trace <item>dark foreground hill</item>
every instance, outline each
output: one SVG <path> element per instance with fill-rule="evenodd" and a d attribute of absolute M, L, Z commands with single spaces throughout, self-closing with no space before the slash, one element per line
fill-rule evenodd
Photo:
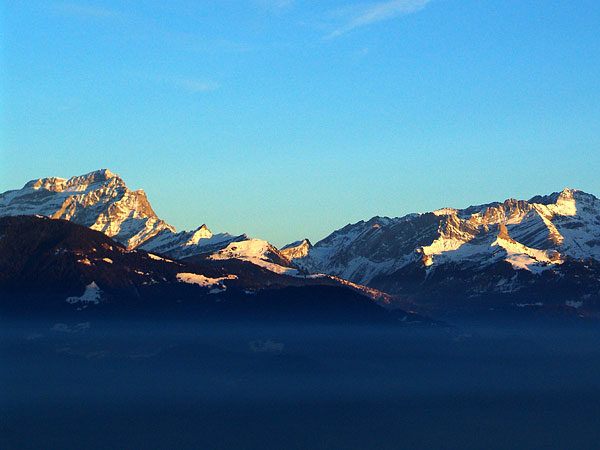
<path fill-rule="evenodd" d="M 358 290 L 346 287 L 338 280 L 325 276 L 290 276 L 273 272 L 250 263 L 233 259 L 220 261 L 178 261 L 141 250 L 129 250 L 102 233 L 68 221 L 32 216 L 0 217 L 0 307 L 3 311 L 21 314 L 74 313 L 84 315 L 131 315 L 141 317 L 148 315 L 238 319 L 263 319 L 285 321 L 308 320 L 343 322 L 430 322 L 423 317 L 399 310 L 388 311 Z"/>

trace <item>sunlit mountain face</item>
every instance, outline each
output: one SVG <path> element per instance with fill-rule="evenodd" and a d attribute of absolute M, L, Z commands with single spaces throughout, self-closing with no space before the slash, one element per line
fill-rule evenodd
<path fill-rule="evenodd" d="M 379 291 L 325 275 L 315 276 L 274 272 L 260 265 L 234 258 L 178 260 L 141 250 L 127 248 L 102 233 L 65 220 L 34 216 L 7 216 L 0 218 L 0 308 L 5 315 L 40 317 L 75 314 L 78 319 L 123 316 L 138 319 L 145 317 L 204 320 L 258 320 L 292 322 L 375 323 L 401 326 L 411 324 L 435 325 L 434 321 L 420 315 L 395 308 L 390 310 L 389 296 Z"/>
<path fill-rule="evenodd" d="M 120 177 L 107 170 L 97 171 L 67 179 L 51 177 L 30 181 L 21 189 L 6 192 L 0 195 L 0 216 L 34 215 L 67 220 L 87 227 L 111 238 L 127 252 L 144 251 L 175 264 L 187 263 L 210 265 L 241 264 L 253 271 L 302 280 L 320 280 L 344 285 L 369 296 L 388 308 L 400 307 L 443 315 L 449 312 L 472 311 L 515 311 L 583 316 L 596 316 L 600 303 L 600 201 L 593 195 L 570 189 L 525 201 L 513 199 L 461 209 L 446 208 L 427 213 L 413 214 L 398 218 L 378 217 L 346 226 L 313 245 L 306 238 L 278 249 L 265 240 L 224 233 L 213 234 L 205 224 L 194 230 L 178 232 L 155 214 L 143 191 L 130 191 Z M 237 283 L 226 278 L 217 277 L 219 287 Z M 179 280 L 193 280 L 182 275 Z"/>
<path fill-rule="evenodd" d="M 510 199 L 503 202 L 469 207 L 461 210 L 447 208 L 428 213 L 410 215 L 398 218 L 376 217 L 344 227 L 309 248 L 304 243 L 304 252 L 298 244 L 298 253 L 291 258 L 293 263 L 306 270 L 330 273 L 352 281 L 380 289 L 416 303 L 437 306 L 443 303 L 446 308 L 498 307 L 572 309 L 595 314 L 599 304 L 600 282 L 600 201 L 594 196 L 581 191 L 566 189 L 560 192 L 523 201 Z"/>
<path fill-rule="evenodd" d="M 265 240 L 227 233 L 213 234 L 206 225 L 181 233 L 155 215 L 143 191 L 130 191 L 119 176 L 103 170 L 68 179 L 44 178 L 0 195 L 0 360 L 9 370 L 0 370 L 0 447 L 18 448 L 200 448 L 371 448 L 375 444 L 382 448 L 539 448 L 595 448 L 600 381 L 598 311 L 600 292 L 600 202 L 592 195 L 572 189 L 526 201 L 510 200 L 458 210 L 450 208 L 398 218 L 377 217 L 343 227 L 314 245 L 306 238 L 279 249 Z"/>
<path fill-rule="evenodd" d="M 229 242 L 246 238 L 243 236 L 232 236 L 227 234 L 213 235 L 204 224 L 193 231 L 177 233 L 173 227 L 157 217 L 149 203 L 143 190 L 130 191 L 120 177 L 105 169 L 66 179 L 54 177 L 32 180 L 21 189 L 4 193 L 0 201 L 1 215 L 10 215 L 36 214 L 52 218 L 69 220 L 102 232 L 130 249 L 141 247 L 166 254 L 173 253 L 182 256 L 201 252 L 206 249 L 226 247 Z"/>

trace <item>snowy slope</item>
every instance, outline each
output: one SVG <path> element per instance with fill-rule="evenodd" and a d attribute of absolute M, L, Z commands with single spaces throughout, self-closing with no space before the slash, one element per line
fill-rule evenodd
<path fill-rule="evenodd" d="M 397 218 L 379 217 L 349 225 L 333 233 L 307 250 L 305 254 L 289 255 L 293 263 L 310 272 L 320 272 L 338 276 L 354 282 L 387 289 L 394 293 L 403 293 L 403 287 L 389 281 L 400 279 L 417 270 L 431 280 L 434 272 L 468 271 L 471 278 L 488 276 L 492 273 L 501 272 L 507 267 L 513 270 L 497 280 L 506 292 L 514 273 L 523 272 L 540 277 L 546 272 L 560 275 L 563 262 L 569 261 L 569 270 L 573 270 L 573 261 L 593 260 L 600 261 L 600 202 L 595 196 L 577 190 L 565 189 L 552 195 L 535 197 L 528 201 L 507 200 L 503 202 L 470 207 L 462 210 L 447 208 L 428 213 L 414 214 Z M 511 289 L 516 290 L 522 288 L 513 283 Z M 586 265 L 582 262 L 580 266 L 584 270 Z"/>
<path fill-rule="evenodd" d="M 303 239 L 305 240 L 295 242 L 287 245 L 281 248 L 280 251 L 281 254 L 288 259 L 297 259 L 305 257 L 312 246 L 312 245 L 308 239 Z"/>
<path fill-rule="evenodd" d="M 363 324 L 372 320 L 389 325 L 407 321 L 430 323 L 426 318 L 407 312 L 388 312 L 373 302 L 388 307 L 387 297 L 378 292 L 328 277 L 294 277 L 278 274 L 257 265 L 227 259 L 221 260 L 176 261 L 140 250 L 129 250 L 104 234 L 72 222 L 31 215 L 0 217 L 0 313 L 2 317 L 17 313 L 24 317 L 77 313 L 107 317 L 129 317 L 137 319 L 151 315 L 159 320 L 169 317 L 189 318 L 194 317 L 222 320 L 266 320 L 283 320 L 332 320 L 334 324 L 353 320 Z M 243 244 L 236 256 L 253 257 L 268 263 L 264 258 L 276 259 L 273 249 L 255 240 Z"/>
<path fill-rule="evenodd" d="M 214 234 L 204 225 L 192 231 L 175 232 L 175 228 L 158 218 L 142 190 L 134 191 L 129 190 L 122 179 L 108 170 L 104 169 L 68 179 L 52 177 L 29 181 L 22 189 L 10 191 L 0 194 L 0 216 L 29 215 L 38 215 L 72 221 L 102 232 L 123 244 L 129 249 L 140 248 L 148 251 L 167 255 L 178 259 L 203 254 L 209 254 L 227 247 L 230 243 L 248 240 L 246 235 L 235 236 L 226 233 Z"/>
<path fill-rule="evenodd" d="M 248 239 L 245 234 L 237 236 L 226 233 L 213 234 L 204 224 L 197 229 L 189 232 L 185 231 L 175 234 L 169 230 L 163 230 L 138 246 L 145 250 L 168 255 L 178 259 L 189 257 L 201 254 L 209 254 L 224 248 L 232 242 L 242 241 Z"/>
<path fill-rule="evenodd" d="M 40 215 L 53 218 L 69 220 L 89 227 L 94 230 L 100 231 L 131 248 L 135 247 L 163 230 L 167 230 L 173 233 L 174 229 L 156 216 L 142 190 L 130 191 L 120 177 L 107 170 L 99 170 L 85 175 L 65 179 L 53 177 L 29 181 L 22 189 L 10 191 L 0 194 L 0 215 Z"/>
<path fill-rule="evenodd" d="M 600 263 L 600 200 L 585 192 L 569 189 L 525 201 L 512 199 L 463 209 L 448 208 L 396 218 L 378 217 L 345 226 L 314 245 L 306 239 L 292 243 L 279 250 L 266 241 L 224 233 L 214 234 L 204 225 L 194 230 L 179 232 L 155 215 L 143 191 L 130 191 L 121 178 L 106 169 L 67 179 L 53 177 L 29 181 L 22 189 L 0 193 L 0 216 L 23 215 L 38 215 L 69 220 L 102 232 L 131 249 L 138 248 L 175 259 L 194 258 L 217 260 L 235 259 L 249 262 L 279 274 L 304 277 L 308 274 L 326 274 L 398 295 L 431 295 L 436 289 L 440 296 L 451 288 L 464 297 L 494 293 L 528 292 L 553 285 L 558 293 L 573 292 L 573 297 L 564 300 L 578 305 L 583 295 L 600 296 L 593 288 L 600 279 L 595 271 Z M 589 289 L 578 288 L 585 284 Z"/>
<path fill-rule="evenodd" d="M 298 270 L 289 267 L 289 261 L 273 246 L 266 241 L 258 239 L 251 239 L 232 243 L 225 248 L 210 256 L 211 260 L 237 259 L 249 262 L 267 269 L 275 273 L 296 276 L 301 275 Z"/>

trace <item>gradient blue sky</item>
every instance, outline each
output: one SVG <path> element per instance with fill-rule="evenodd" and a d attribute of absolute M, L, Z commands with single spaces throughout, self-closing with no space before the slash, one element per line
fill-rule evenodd
<path fill-rule="evenodd" d="M 376 215 L 396 216 L 448 206 L 460 207 L 513 197 L 522 198 L 572 187 L 600 194 L 600 5 L 598 1 L 456 0 L 394 0 L 375 2 L 278 0 L 166 1 L 43 1 L 2 2 L 1 127 L 0 191 L 21 187 L 28 180 L 45 176 L 69 177 L 105 167 L 121 175 L 131 189 L 144 188 L 158 216 L 182 230 L 205 223 L 214 231 L 244 232 L 280 245 L 306 236 L 316 241 L 345 224 Z"/>

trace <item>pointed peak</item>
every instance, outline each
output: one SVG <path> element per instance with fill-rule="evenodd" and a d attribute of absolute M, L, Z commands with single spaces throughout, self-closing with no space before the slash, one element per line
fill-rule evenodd
<path fill-rule="evenodd" d="M 98 170 L 93 172 L 90 174 L 95 174 L 99 176 L 99 177 L 103 177 L 106 179 L 108 179 L 118 177 L 118 176 L 119 175 L 115 174 L 108 169 L 100 169 Z"/>
<path fill-rule="evenodd" d="M 579 192 L 581 192 L 577 190 L 566 187 L 559 193 L 558 199 L 573 199 L 575 194 Z"/>
<path fill-rule="evenodd" d="M 533 197 L 529 200 L 529 203 L 536 203 L 546 205 L 556 204 L 560 200 L 569 200 L 574 198 L 574 193 L 580 193 L 580 191 L 566 187 L 561 192 L 555 192 L 549 195 L 540 195 Z"/>
<path fill-rule="evenodd" d="M 577 202 L 589 202 L 593 203 L 598 201 L 598 198 L 594 195 L 578 189 L 566 188 L 560 193 L 559 198 L 563 200 L 573 200 Z"/>
<path fill-rule="evenodd" d="M 306 238 L 301 241 L 297 241 L 287 245 L 283 247 L 280 251 L 281 255 L 290 260 L 302 258 L 306 256 L 311 248 L 313 247 L 308 238 Z"/>
<path fill-rule="evenodd" d="M 82 183 L 89 184 L 97 182 L 101 182 L 110 180 L 114 178 L 121 179 L 118 175 L 113 173 L 107 169 L 98 169 L 100 170 L 93 171 L 83 175 L 77 176 L 72 177 L 69 181 L 71 183 L 76 184 Z"/>
<path fill-rule="evenodd" d="M 293 249 L 301 247 L 305 247 L 312 248 L 312 244 L 308 238 L 304 238 L 303 240 L 295 241 L 291 243 L 285 245 L 279 250 Z"/>
<path fill-rule="evenodd" d="M 103 182 L 116 179 L 121 183 L 123 183 L 118 174 L 113 173 L 107 169 L 101 169 L 81 175 L 72 177 L 68 179 L 57 177 L 48 177 L 32 180 L 25 184 L 24 188 L 42 189 L 59 192 L 69 187 L 86 185 L 98 182 Z"/>
<path fill-rule="evenodd" d="M 389 217 L 385 216 L 374 216 L 365 223 L 369 225 L 369 226 L 378 228 L 374 226 L 377 225 L 379 226 L 377 227 L 388 226 L 391 220 Z M 364 224 L 365 222 L 360 221 Z"/>
<path fill-rule="evenodd" d="M 512 240 L 509 235 L 508 232 L 507 226 L 503 223 L 499 223 L 498 226 L 498 237 L 499 239 Z"/>
<path fill-rule="evenodd" d="M 207 227 L 204 223 L 203 225 L 199 227 L 195 230 L 190 233 L 191 234 L 190 238 L 186 241 L 185 245 L 194 245 L 198 244 L 201 239 L 210 239 L 213 235 L 211 231 Z"/>
<path fill-rule="evenodd" d="M 193 232 L 194 235 L 199 234 L 207 234 L 211 235 L 208 237 L 212 236 L 212 232 L 211 231 L 207 226 L 206 224 L 202 224 L 200 227 L 196 228 Z"/>

